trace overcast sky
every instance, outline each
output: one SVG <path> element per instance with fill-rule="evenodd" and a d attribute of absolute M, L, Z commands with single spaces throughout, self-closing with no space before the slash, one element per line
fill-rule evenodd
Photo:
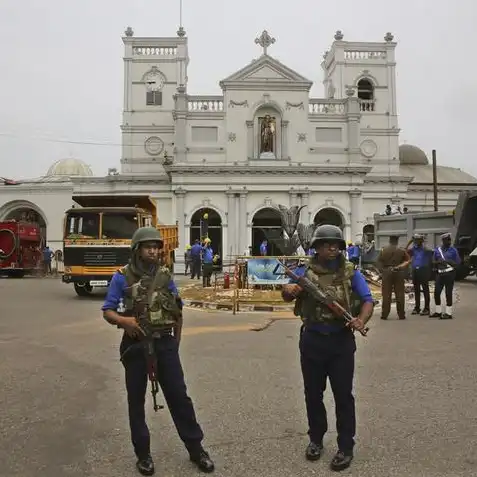
<path fill-rule="evenodd" d="M 476 0 L 349 0 L 331 1 L 305 0 L 281 1 L 239 0 L 184 0 L 184 24 L 189 40 L 189 94 L 221 94 L 218 82 L 260 55 L 260 50 L 253 40 L 266 28 L 277 41 L 269 50 L 270 54 L 313 81 L 312 96 L 323 97 L 321 63 L 323 51 L 329 48 L 336 30 L 341 29 L 348 41 L 381 41 L 386 31 L 392 31 L 397 42 L 397 100 L 402 142 L 418 145 L 428 153 L 435 147 L 440 164 L 459 167 L 477 176 L 477 165 L 474 142 L 477 135 L 477 89 L 474 42 L 477 5 Z M 0 58 L 0 176 L 19 178 L 42 176 L 54 160 L 66 157 L 77 157 L 87 162 L 96 174 L 105 174 L 108 167 L 120 167 L 120 129 L 123 94 L 123 47 L 121 36 L 129 24 L 137 36 L 175 36 L 179 20 L 179 0 L 0 0 L 0 40 L 2 47 Z"/>

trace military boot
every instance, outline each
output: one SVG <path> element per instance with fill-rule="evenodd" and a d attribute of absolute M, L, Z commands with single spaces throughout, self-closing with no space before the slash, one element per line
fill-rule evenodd
<path fill-rule="evenodd" d="M 332 460 L 330 466 L 331 470 L 336 471 L 341 471 L 347 469 L 350 465 L 353 459 L 353 454 L 351 453 L 346 453 L 340 450 L 335 454 L 335 455 Z"/>
<path fill-rule="evenodd" d="M 212 473 L 215 469 L 215 465 L 209 455 L 204 449 L 201 449 L 196 452 L 190 452 L 190 460 L 198 466 L 199 470 L 205 473 Z"/>
<path fill-rule="evenodd" d="M 320 459 L 322 454 L 323 449 L 323 445 L 321 444 L 317 444 L 313 442 L 310 442 L 307 447 L 306 450 L 305 455 L 307 460 L 312 461 L 316 461 Z"/>
<path fill-rule="evenodd" d="M 155 470 L 154 463 L 151 456 L 150 455 L 143 458 L 139 458 L 136 464 L 136 466 L 140 474 L 147 476 L 152 476 L 155 472 Z"/>

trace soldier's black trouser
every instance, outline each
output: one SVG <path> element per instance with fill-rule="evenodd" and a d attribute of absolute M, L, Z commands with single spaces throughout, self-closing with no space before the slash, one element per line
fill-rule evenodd
<path fill-rule="evenodd" d="M 155 340 L 155 350 L 157 358 L 157 374 L 159 383 L 179 436 L 191 454 L 201 449 L 201 442 L 203 438 L 203 433 L 197 421 L 192 401 L 188 395 L 178 349 L 178 344 L 174 336 L 165 336 Z M 145 417 L 145 397 L 149 386 L 146 365 L 146 359 L 143 347 L 137 345 L 124 354 L 125 351 L 134 341 L 125 334 L 120 347 L 121 355 L 125 355 L 122 361 L 125 369 L 130 428 L 133 447 L 138 458 L 144 457 L 150 454 L 150 436 Z"/>
<path fill-rule="evenodd" d="M 204 263 L 203 266 L 203 287 L 210 287 L 211 285 L 211 277 L 213 273 L 213 264 L 211 263 Z"/>
<path fill-rule="evenodd" d="M 445 288 L 446 305 L 450 307 L 453 305 L 453 290 L 456 276 L 455 272 L 449 272 L 445 273 L 437 274 L 435 282 L 434 300 L 436 305 L 441 305 L 441 294 L 443 289 Z"/>
<path fill-rule="evenodd" d="M 420 305 L 421 287 L 424 297 L 424 309 L 429 310 L 430 304 L 430 292 L 429 287 L 430 271 L 430 267 L 422 267 L 418 268 L 414 268 L 412 271 L 412 279 L 414 288 L 415 302 L 415 310 L 420 311 Z"/>
<path fill-rule="evenodd" d="M 191 267 L 191 276 L 192 280 L 196 275 L 199 280 L 201 276 L 201 261 L 200 257 L 198 258 L 192 258 Z"/>
<path fill-rule="evenodd" d="M 346 453 L 352 453 L 356 428 L 355 405 L 353 394 L 354 360 L 356 345 L 353 333 L 348 329 L 326 335 L 302 328 L 300 339 L 300 353 L 309 429 L 308 433 L 311 441 L 317 444 L 321 444 L 328 427 L 326 410 L 323 401 L 323 395 L 326 388 L 326 380 L 329 379 L 334 397 L 335 403 L 337 438 L 338 448 Z"/>

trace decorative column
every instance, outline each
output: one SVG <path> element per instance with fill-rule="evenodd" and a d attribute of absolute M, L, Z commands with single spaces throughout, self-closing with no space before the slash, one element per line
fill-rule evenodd
<path fill-rule="evenodd" d="M 174 96 L 175 108 L 173 112 L 173 118 L 175 121 L 174 155 L 174 161 L 177 163 L 182 163 L 186 162 L 186 144 L 187 140 L 186 136 L 187 120 L 187 99 L 186 88 L 183 86 L 178 86 L 177 92 Z"/>
<path fill-rule="evenodd" d="M 289 190 L 290 202 L 290 207 L 295 206 L 293 205 L 298 205 L 298 192 L 292 188 L 292 189 Z"/>
<path fill-rule="evenodd" d="M 246 121 L 247 131 L 247 148 L 246 155 L 247 155 L 246 159 L 255 157 L 254 146 L 254 129 L 253 131 L 254 122 L 252 121 Z"/>
<path fill-rule="evenodd" d="M 354 96 L 354 89 L 348 88 L 346 91 L 347 99 L 345 109 L 346 110 L 348 135 L 347 139 L 348 143 L 348 158 L 350 163 L 355 164 L 361 162 L 360 137 L 360 132 L 359 128 L 360 122 L 360 103 L 358 98 Z"/>
<path fill-rule="evenodd" d="M 187 241 L 185 231 L 185 206 L 184 201 L 187 191 L 179 187 L 174 192 L 176 196 L 176 213 L 178 229 L 178 248 L 175 253 L 176 257 L 175 270 L 180 273 L 184 273 L 185 267 L 184 258 L 185 246 Z"/>
<path fill-rule="evenodd" d="M 288 128 L 289 122 L 288 120 L 284 120 L 281 124 L 282 125 L 281 132 L 282 141 L 281 158 L 278 159 L 288 159 L 289 155 L 288 150 Z"/>
<path fill-rule="evenodd" d="M 238 230 L 236 220 L 236 193 L 231 189 L 226 192 L 228 198 L 227 217 L 227 244 L 227 250 L 224 250 L 224 255 L 230 257 L 239 253 L 238 249 L 237 230 Z"/>
<path fill-rule="evenodd" d="M 247 195 L 247 191 L 241 191 L 239 201 L 239 230 L 238 235 L 239 239 L 238 244 L 239 250 L 239 254 L 243 253 L 243 252 L 248 245 L 247 228 L 247 200 L 246 202 Z"/>
<path fill-rule="evenodd" d="M 310 220 L 311 212 L 309 209 L 309 193 L 306 189 L 301 195 L 301 205 L 306 207 L 303 209 L 301 213 L 303 214 L 307 214 L 308 216 L 308 221 L 310 224 L 311 218 Z"/>
<path fill-rule="evenodd" d="M 361 223 L 362 225 L 361 213 L 362 215 L 362 193 L 359 189 L 355 188 L 355 189 L 350 190 L 350 211 L 351 236 L 350 238 L 353 242 L 361 238 L 362 232 Z"/>

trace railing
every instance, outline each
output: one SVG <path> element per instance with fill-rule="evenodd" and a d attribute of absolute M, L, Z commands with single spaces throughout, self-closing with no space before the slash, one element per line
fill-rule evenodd
<path fill-rule="evenodd" d="M 371 60 L 386 59 L 387 56 L 386 51 L 366 51 L 344 50 L 344 60 Z"/>
<path fill-rule="evenodd" d="M 133 55 L 140 56 L 175 56 L 177 53 L 177 47 L 152 47 L 154 46 L 149 47 L 133 47 Z"/>
<path fill-rule="evenodd" d="M 365 112 L 374 112 L 375 108 L 375 104 L 374 100 L 361 100 L 360 103 L 360 111 Z"/>
<path fill-rule="evenodd" d="M 309 104 L 309 114 L 343 114 L 345 109 L 344 108 L 344 103 L 342 100 L 322 99 L 310 99 Z"/>
<path fill-rule="evenodd" d="M 189 96 L 188 101 L 188 110 L 194 112 L 224 112 L 224 102 L 222 96 Z"/>

